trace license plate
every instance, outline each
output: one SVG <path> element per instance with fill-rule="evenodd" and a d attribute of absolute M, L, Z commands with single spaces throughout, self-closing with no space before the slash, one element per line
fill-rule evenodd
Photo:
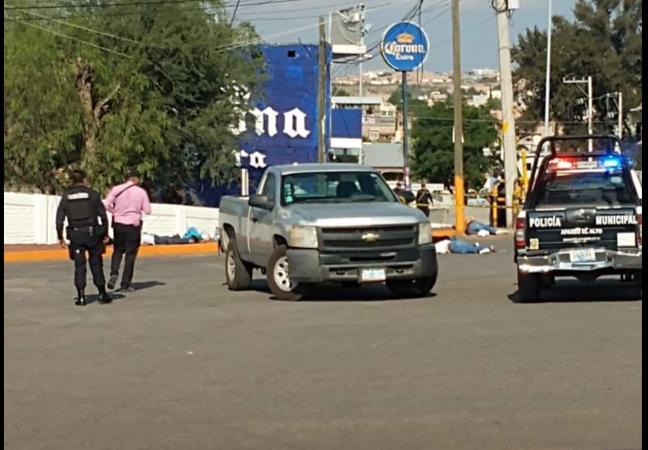
<path fill-rule="evenodd" d="M 578 169 L 597 169 L 598 167 L 598 162 L 596 161 L 580 161 L 576 164 Z"/>
<path fill-rule="evenodd" d="M 361 281 L 366 282 L 371 282 L 384 281 L 386 278 L 385 269 L 361 269 Z"/>
<path fill-rule="evenodd" d="M 574 250 L 569 252 L 570 256 L 570 261 L 573 263 L 579 263 L 594 262 L 596 259 L 596 255 L 594 249 L 580 249 L 578 250 Z"/>

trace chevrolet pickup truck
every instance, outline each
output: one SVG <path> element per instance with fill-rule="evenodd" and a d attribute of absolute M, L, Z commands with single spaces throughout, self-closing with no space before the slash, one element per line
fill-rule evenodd
<path fill-rule="evenodd" d="M 295 301 L 312 292 L 315 285 L 325 282 L 355 285 L 385 282 L 388 288 L 398 296 L 425 296 L 431 291 L 437 279 L 438 269 L 435 248 L 432 242 L 430 223 L 421 212 L 400 203 L 381 175 L 372 168 L 354 164 L 305 164 L 269 167 L 261 179 L 257 193 L 249 198 L 226 196 L 220 202 L 220 232 L 222 246 L 225 250 L 225 272 L 229 290 L 243 290 L 250 286 L 253 270 L 258 269 L 265 273 L 270 290 L 277 299 Z"/>
<path fill-rule="evenodd" d="M 615 136 L 561 136 L 544 138 L 538 145 L 529 192 L 523 209 L 517 219 L 515 237 L 515 258 L 518 268 L 518 301 L 523 302 L 538 300 L 541 288 L 552 288 L 556 277 L 574 277 L 583 282 L 592 282 L 602 276 L 615 275 L 635 288 L 635 297 L 642 298 L 642 213 L 641 184 L 621 149 L 621 142 Z M 596 145 L 587 145 L 590 140 Z"/>

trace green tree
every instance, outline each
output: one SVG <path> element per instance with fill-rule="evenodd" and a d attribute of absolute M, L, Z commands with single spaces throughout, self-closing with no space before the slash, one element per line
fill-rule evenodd
<path fill-rule="evenodd" d="M 408 115 L 411 114 L 416 115 L 425 110 L 427 106 L 425 102 L 414 97 L 411 89 L 407 89 L 408 109 Z M 399 112 L 402 110 L 402 89 L 398 88 L 393 91 L 388 99 L 388 102 L 395 106 Z"/>
<path fill-rule="evenodd" d="M 66 65 L 51 63 L 64 59 L 64 51 L 52 35 L 21 26 L 5 19 L 4 26 L 4 171 L 5 187 L 18 188 L 31 187 L 46 193 L 54 193 L 65 180 L 61 178 L 58 170 L 79 159 L 80 155 L 80 138 L 82 131 L 72 73 Z"/>
<path fill-rule="evenodd" d="M 125 167 L 135 166 L 158 187 L 183 186 L 204 177 L 216 182 L 228 181 L 234 173 L 233 151 L 236 147 L 236 136 L 233 131 L 241 111 L 245 110 L 247 94 L 258 85 L 262 75 L 261 56 L 256 46 L 236 44 L 254 41 L 257 36 L 248 23 L 231 28 L 220 2 L 201 2 L 201 8 L 184 8 L 174 1 L 125 5 L 117 16 L 104 7 L 93 10 L 71 6 L 46 12 L 49 16 L 67 18 L 42 21 L 42 12 L 10 9 L 5 21 L 5 162 L 5 185 L 37 188 L 44 192 L 57 191 L 64 180 L 56 176 L 72 165 L 80 165 L 91 174 L 95 186 L 102 188 L 122 179 Z"/>
<path fill-rule="evenodd" d="M 414 122 L 412 131 L 413 149 L 413 172 L 419 178 L 452 186 L 454 175 L 453 114 L 453 107 L 446 103 L 438 103 L 420 112 Z M 490 115 L 487 108 L 464 106 L 464 171 L 466 187 L 478 189 L 483 185 L 483 176 L 490 169 L 492 161 L 483 154 L 483 148 L 491 146 L 496 140 L 498 136 L 495 121 Z"/>
<path fill-rule="evenodd" d="M 585 122 L 587 102 L 577 99 L 587 97 L 576 86 L 563 84 L 563 78 L 592 76 L 595 101 L 595 131 L 611 131 L 616 123 L 617 104 L 604 94 L 621 91 L 626 105 L 637 106 L 641 100 L 642 78 L 641 66 L 642 32 L 642 0 L 578 0 L 574 8 L 575 21 L 571 22 L 560 16 L 553 17 L 551 84 L 551 119 L 565 122 Z M 546 33 L 534 27 L 519 36 L 518 43 L 512 51 L 512 57 L 517 67 L 514 75 L 520 96 L 527 106 L 523 119 L 539 124 L 544 114 L 544 101 L 546 58 Z M 567 124 L 566 132 L 586 131 L 584 123 Z M 629 128 L 624 128 L 624 134 L 628 134 Z"/>

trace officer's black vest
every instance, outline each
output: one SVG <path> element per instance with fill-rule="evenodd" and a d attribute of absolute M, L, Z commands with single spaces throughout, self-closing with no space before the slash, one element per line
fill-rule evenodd
<path fill-rule="evenodd" d="M 97 218 L 98 214 L 96 193 L 87 187 L 83 186 L 71 186 L 64 194 L 67 203 L 66 208 L 68 222 L 71 227 L 88 226 L 92 226 L 97 225 Z"/>

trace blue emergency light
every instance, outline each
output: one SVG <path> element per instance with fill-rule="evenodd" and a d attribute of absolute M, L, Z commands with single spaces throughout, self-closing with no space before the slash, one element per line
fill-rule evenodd
<path fill-rule="evenodd" d="M 600 163 L 604 168 L 611 169 L 617 169 L 621 167 L 622 166 L 622 162 L 620 157 L 616 156 L 607 156 L 602 158 L 601 157 Z"/>

